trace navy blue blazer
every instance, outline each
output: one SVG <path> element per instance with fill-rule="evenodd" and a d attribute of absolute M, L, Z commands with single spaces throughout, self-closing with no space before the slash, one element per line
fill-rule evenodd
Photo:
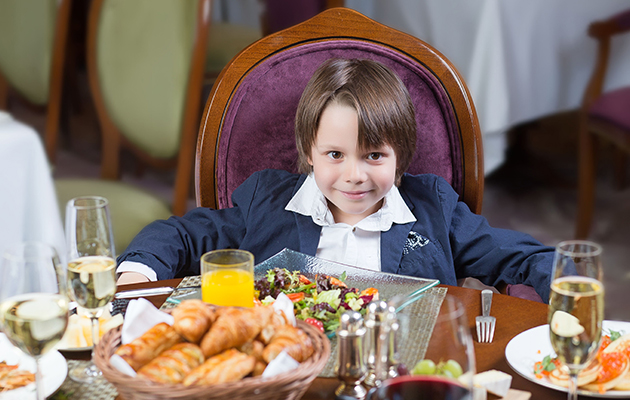
<path fill-rule="evenodd" d="M 458 201 L 458 195 L 442 177 L 428 174 L 414 176 L 405 174 L 398 190 L 417 220 L 413 223 L 393 225 L 390 230 L 381 233 L 381 271 L 426 278 L 435 278 L 448 285 L 456 285 L 459 278 L 474 277 L 488 285 L 509 284 L 526 284 L 534 287 L 542 299 L 548 300 L 553 253 L 554 249 L 543 245 L 528 235 L 518 232 L 490 227 L 484 218 L 471 212 L 465 204 Z M 319 240 L 321 228 L 308 217 L 284 209 L 307 177 L 279 170 L 264 170 L 254 174 L 235 190 L 232 197 L 234 207 L 220 210 L 198 208 L 181 217 L 173 217 L 151 223 L 138 234 L 118 260 L 139 262 L 154 268 L 159 280 L 200 274 L 200 257 L 210 249 L 241 248 L 253 253 L 257 264 L 286 248 L 315 256 Z"/>

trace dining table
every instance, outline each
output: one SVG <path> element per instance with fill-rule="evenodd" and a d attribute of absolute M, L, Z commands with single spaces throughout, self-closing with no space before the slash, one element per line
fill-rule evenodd
<path fill-rule="evenodd" d="M 511 388 L 531 393 L 531 399 L 566 399 L 566 393 L 541 386 L 521 376 L 510 367 L 505 356 L 505 348 L 512 338 L 522 332 L 534 327 L 547 323 L 548 305 L 541 303 L 501 294 L 494 294 L 492 302 L 492 310 L 491 315 L 496 317 L 496 327 L 494 339 L 491 343 L 477 343 L 475 335 L 475 317 L 481 314 L 481 301 L 480 290 L 446 285 L 437 285 L 446 289 L 448 295 L 454 296 L 464 304 L 468 320 L 468 324 L 474 343 L 477 371 L 481 372 L 493 369 L 504 372 L 512 376 Z M 335 399 L 334 390 L 340 385 L 340 381 L 334 378 L 326 378 L 318 377 L 312 383 L 302 398 L 306 400 L 325 399 Z M 119 285 L 118 292 L 123 291 L 166 286 L 176 288 L 182 279 L 171 279 L 158 281 L 125 285 Z M 62 352 L 67 359 L 89 359 L 89 352 Z M 166 300 L 168 295 L 156 295 L 145 298 L 159 308 Z M 115 399 L 123 399 L 118 395 Z"/>

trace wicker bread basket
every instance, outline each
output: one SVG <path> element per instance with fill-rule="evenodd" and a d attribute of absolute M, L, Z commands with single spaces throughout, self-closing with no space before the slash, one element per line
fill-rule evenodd
<path fill-rule="evenodd" d="M 178 384 L 160 384 L 133 378 L 120 372 L 111 365 L 109 360 L 121 343 L 121 327 L 108 331 L 94 349 L 93 359 L 95 364 L 99 367 L 106 379 L 115 386 L 120 395 L 126 400 L 135 399 L 248 399 L 256 400 L 287 399 L 299 399 L 306 391 L 311 383 L 323 369 L 330 355 L 330 344 L 328 338 L 322 333 L 311 325 L 298 320 L 298 325 L 312 340 L 314 351 L 313 355 L 307 360 L 301 363 L 298 368 L 289 372 L 280 374 L 270 378 L 254 377 L 245 378 L 239 382 L 219 384 L 211 386 L 185 386 Z"/>

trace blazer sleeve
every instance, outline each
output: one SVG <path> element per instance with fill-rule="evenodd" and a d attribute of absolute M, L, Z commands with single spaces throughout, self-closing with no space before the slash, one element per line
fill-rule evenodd
<path fill-rule="evenodd" d="M 525 284 L 533 287 L 545 302 L 549 300 L 550 280 L 554 251 L 552 247 L 545 246 L 529 235 L 516 231 L 491 227 L 485 218 L 470 211 L 465 203 L 458 201 L 458 196 L 445 181 L 438 181 L 438 189 L 444 208 L 445 223 L 449 225 L 449 239 L 457 278 L 474 277 L 488 285 L 495 286 L 501 283 L 512 284 Z"/>
<path fill-rule="evenodd" d="M 189 212 L 182 217 L 173 216 L 166 220 L 158 220 L 145 227 L 132 241 L 125 251 L 118 258 L 118 263 L 125 261 L 132 261 L 144 264 L 155 270 L 158 280 L 168 279 L 192 275 L 198 275 L 200 271 L 200 258 L 206 252 L 214 249 L 225 248 L 239 248 L 245 234 L 248 215 L 258 184 L 260 175 L 256 172 L 234 191 L 232 198 L 234 207 L 226 209 L 217 210 L 199 207 Z"/>

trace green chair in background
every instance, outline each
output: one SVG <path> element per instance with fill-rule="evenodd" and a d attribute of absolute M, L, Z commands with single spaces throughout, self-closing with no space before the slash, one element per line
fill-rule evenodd
<path fill-rule="evenodd" d="M 87 56 L 88 78 L 101 129 L 102 140 L 101 161 L 101 180 L 71 179 L 56 180 L 56 186 L 60 205 L 64 206 L 69 199 L 82 195 L 99 195 L 109 199 L 117 253 L 122 252 L 134 236 L 145 226 L 154 220 L 184 214 L 191 184 L 195 147 L 200 118 L 201 98 L 210 15 L 211 0 L 92 0 L 88 23 Z M 170 208 L 159 196 L 120 181 L 120 154 L 123 149 L 131 152 L 142 165 L 176 170 L 173 202 Z"/>
<path fill-rule="evenodd" d="M 47 155 L 50 162 L 54 163 L 57 149 L 63 82 L 63 76 L 68 29 L 72 0 L 1 0 L 0 5 L 0 56 L 0 109 L 7 109 L 9 90 L 18 95 L 32 105 L 46 109 L 46 128 L 43 136 Z"/>

